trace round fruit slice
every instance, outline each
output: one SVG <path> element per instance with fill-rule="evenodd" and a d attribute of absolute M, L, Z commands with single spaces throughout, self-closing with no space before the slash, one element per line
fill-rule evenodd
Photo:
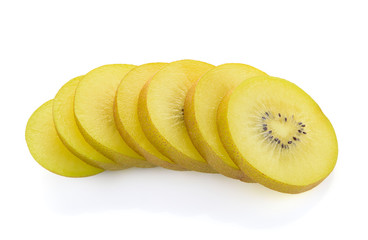
<path fill-rule="evenodd" d="M 204 158 L 215 170 L 224 175 L 247 182 L 254 182 L 247 176 L 236 166 L 227 153 L 221 142 L 217 127 L 217 110 L 222 98 L 226 95 L 228 91 L 235 87 L 245 80 L 252 77 L 259 76 L 266 76 L 266 74 L 255 68 L 244 64 L 231 63 L 221 65 L 207 72 L 190 90 L 187 95 L 185 105 L 185 113 L 184 117 L 188 131 L 193 143 Z"/>
<path fill-rule="evenodd" d="M 138 106 L 138 115 L 143 130 L 149 141 L 163 154 L 179 165 L 189 170 L 193 170 L 203 172 L 215 172 L 202 157 L 195 148 L 190 139 L 184 121 L 184 103 L 186 95 L 191 86 L 205 73 L 215 66 L 206 63 L 192 60 L 182 60 L 168 64 L 157 73 L 153 77 L 150 81 L 145 84 L 140 94 Z"/>
<path fill-rule="evenodd" d="M 32 115 L 28 121 L 26 129 L 26 141 L 31 154 L 36 161 L 44 168 L 52 172 L 63 176 L 72 177 L 84 177 L 94 175 L 103 171 L 102 169 L 94 167 L 88 164 L 74 155 L 64 146 L 57 133 L 54 125 L 52 112 L 53 102 L 50 100 L 37 109 Z"/>
<path fill-rule="evenodd" d="M 97 150 L 107 157 L 126 167 L 152 167 L 152 165 L 130 148 L 121 137 L 116 127 L 114 117 L 114 102 L 115 96 L 119 83 L 128 72 L 135 67 L 134 65 L 116 64 L 100 66 L 89 72 L 80 81 L 75 93 L 74 110 L 78 126 L 86 140 L 90 144 Z"/>
<path fill-rule="evenodd" d="M 310 189 L 317 185 L 330 174 L 336 164 L 338 152 L 337 139 L 332 125 L 312 98 L 294 84 L 282 79 L 271 77 L 255 77 L 242 83 L 224 98 L 219 107 L 218 114 L 218 127 L 221 139 L 228 153 L 246 175 L 267 187 L 281 192 L 292 193 L 299 193 Z"/>
<path fill-rule="evenodd" d="M 175 170 L 184 170 L 179 166 L 158 151 L 149 141 L 146 137 L 139 122 L 137 108 L 139 95 L 141 90 L 147 81 L 151 79 L 160 69 L 167 65 L 167 63 L 149 63 L 137 67 L 130 71 L 123 79 L 120 84 L 116 95 L 115 104 L 115 119 L 119 132 L 128 145 L 138 153 L 145 157 L 146 160 L 156 165 Z"/>
<path fill-rule="evenodd" d="M 114 170 L 127 168 L 120 165 L 109 159 L 97 151 L 90 145 L 86 142 L 84 138 L 80 132 L 75 120 L 74 111 L 74 101 L 75 91 L 77 87 L 79 82 L 83 77 L 82 75 L 71 80 L 64 85 L 58 92 L 54 99 L 53 104 L 53 116 L 56 129 L 60 138 L 63 142 L 66 147 L 75 155 L 89 164 L 107 170 Z"/>

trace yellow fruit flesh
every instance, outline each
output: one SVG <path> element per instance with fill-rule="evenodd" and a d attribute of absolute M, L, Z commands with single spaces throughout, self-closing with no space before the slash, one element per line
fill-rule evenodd
<path fill-rule="evenodd" d="M 271 77 L 256 77 L 242 83 L 231 93 L 226 96 L 220 105 L 218 113 L 218 127 L 222 142 L 231 157 L 244 172 L 258 182 L 270 188 L 281 192 L 294 193 L 302 192 L 312 188 L 317 185 L 330 174 L 336 164 L 338 149 L 336 136 L 332 125 L 312 98 L 297 86 L 285 80 Z"/>
<path fill-rule="evenodd" d="M 149 80 L 162 68 L 168 64 L 166 63 L 148 63 L 135 68 L 124 77 L 120 84 L 116 95 L 115 104 L 115 118 L 119 132 L 128 145 L 137 152 L 146 158 L 150 162 L 156 165 L 175 170 L 182 170 L 182 168 L 160 153 L 149 141 L 146 137 L 139 122 L 137 109 L 138 107 L 138 100 L 140 92 L 144 85 Z"/>
<path fill-rule="evenodd" d="M 117 129 L 114 118 L 114 104 L 115 96 L 118 86 L 125 75 L 136 66 L 123 64 L 113 64 L 99 67 L 86 74 L 77 87 L 75 95 L 74 110 L 78 126 L 86 140 L 90 144 L 97 150 L 107 157 L 126 167 L 152 167 L 152 165 L 128 146 L 121 137 Z"/>
<path fill-rule="evenodd" d="M 185 97 L 188 91 L 195 82 L 205 73 L 214 67 L 209 64 L 192 60 L 183 60 L 175 62 L 169 64 L 158 72 L 143 88 L 140 95 L 138 110 L 139 119 L 145 134 L 152 144 L 163 154 L 179 165 L 189 170 L 193 170 L 203 172 L 215 172 L 202 157 L 195 148 L 190 139 L 183 119 Z"/>
<path fill-rule="evenodd" d="M 74 101 L 75 91 L 77 87 L 79 82 L 84 76 L 80 76 L 73 79 L 66 83 L 58 92 L 54 99 L 53 104 L 53 116 L 56 129 L 58 134 L 60 138 L 64 144 L 72 153 L 91 165 L 108 170 L 114 170 L 127 168 L 120 165 L 109 159 L 97 151 L 90 145 L 86 142 L 84 138 L 80 132 L 75 120 L 74 111 Z"/>
<path fill-rule="evenodd" d="M 91 166 L 71 153 L 63 144 L 57 134 L 53 120 L 52 110 L 53 104 L 52 100 L 50 100 L 37 109 L 30 118 L 27 124 L 26 131 L 26 141 L 29 149 L 34 159 L 42 166 L 46 169 L 52 172 L 63 176 L 72 177 L 84 177 L 97 174 L 103 171 L 102 169 Z"/>
<path fill-rule="evenodd" d="M 222 98 L 226 95 L 228 91 L 235 87 L 245 80 L 252 77 L 266 75 L 265 73 L 253 67 L 243 64 L 232 63 L 220 65 L 209 71 L 192 87 L 188 93 L 185 104 L 185 119 L 189 134 L 194 144 L 201 154 L 214 169 L 226 176 L 249 182 L 253 181 L 243 173 L 234 163 L 223 146 L 218 133 L 217 124 L 217 110 Z"/>

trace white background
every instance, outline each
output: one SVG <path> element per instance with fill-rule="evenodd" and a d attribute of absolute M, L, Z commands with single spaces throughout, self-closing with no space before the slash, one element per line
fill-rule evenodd
<path fill-rule="evenodd" d="M 261 1 L 199 1 L 160 1 L 54 1 L 2 1 L 0 3 L 0 101 L 1 107 L 0 130 L 1 165 L 0 184 L 0 239 L 257 239 L 330 239 L 334 238 L 367 239 L 368 191 L 367 185 L 368 157 L 367 113 L 368 93 L 367 81 L 368 55 L 368 18 L 366 1 Z M 189 172 L 178 172 L 161 169 L 131 169 L 119 172 L 106 172 L 97 176 L 79 179 L 64 178 L 50 173 L 39 166 L 29 154 L 24 137 L 26 122 L 34 110 L 47 100 L 52 99 L 62 85 L 73 77 L 81 75 L 98 66 L 111 63 L 128 63 L 137 65 L 149 62 L 164 61 L 168 62 L 187 58 L 201 60 L 217 65 L 229 62 L 239 62 L 252 65 L 272 75 L 287 79 L 297 84 L 313 97 L 334 125 L 339 141 L 339 157 L 335 170 L 321 185 L 306 193 L 295 195 L 283 194 L 269 190 L 257 184 L 247 184 L 218 175 Z"/>

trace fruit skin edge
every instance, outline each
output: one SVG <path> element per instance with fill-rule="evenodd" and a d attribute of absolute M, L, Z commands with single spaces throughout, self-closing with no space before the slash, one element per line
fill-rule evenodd
<path fill-rule="evenodd" d="M 210 149 L 211 148 L 200 133 L 200 129 L 198 128 L 198 124 L 196 124 L 195 107 L 194 99 L 195 93 L 195 85 L 188 91 L 185 102 L 185 108 L 184 106 L 185 112 L 184 116 L 186 127 L 187 125 L 188 132 L 191 139 L 198 151 L 207 162 L 211 165 L 216 165 L 216 169 L 217 168 L 225 169 L 221 173 L 221 174 L 234 179 L 237 179 L 244 182 L 251 183 L 255 183 L 255 181 L 246 175 L 242 172 L 231 167 L 222 161 L 212 161 L 213 158 L 219 157 L 213 153 Z"/>
<path fill-rule="evenodd" d="M 57 132 L 60 139 L 63 143 L 68 149 L 71 152 L 76 156 L 84 161 L 89 164 L 98 168 L 101 168 L 107 170 L 120 170 L 127 169 L 128 167 L 120 165 L 112 160 L 111 159 L 111 163 L 105 162 L 101 162 L 93 160 L 90 158 L 84 155 L 79 153 L 79 151 L 72 146 L 68 142 L 62 135 L 58 129 L 57 124 L 55 118 L 55 114 L 58 112 L 55 112 L 55 105 L 56 103 L 61 90 L 66 86 L 67 87 L 72 85 L 74 81 L 79 81 L 78 79 L 84 78 L 82 77 L 84 76 L 80 76 L 75 78 L 74 78 L 69 81 L 62 86 L 56 95 L 54 100 L 53 103 L 53 115 L 55 127 Z M 74 121 L 76 121 L 75 117 L 74 117 Z M 95 151 L 99 153 L 96 149 Z M 85 138 L 82 135 L 83 139 Z M 87 142 L 85 143 L 89 145 Z M 89 146 L 93 148 L 91 145 Z M 74 108 L 73 111 L 74 112 Z"/>
<path fill-rule="evenodd" d="M 250 164 L 242 157 L 240 151 L 236 146 L 232 139 L 231 133 L 229 128 L 227 115 L 228 111 L 228 103 L 230 99 L 231 93 L 236 89 L 233 89 L 224 97 L 218 109 L 218 115 L 217 122 L 220 136 L 221 140 L 224 145 L 226 150 L 235 163 L 244 171 L 246 175 L 250 177 L 255 181 L 266 187 L 279 192 L 293 194 L 301 193 L 309 190 L 315 187 L 321 183 L 325 179 L 329 176 L 333 169 L 326 175 L 326 177 L 316 182 L 306 185 L 291 185 L 272 179 L 268 177 Z"/>
<path fill-rule="evenodd" d="M 116 93 L 114 104 L 114 116 L 116 125 L 120 134 L 129 147 L 130 147 L 135 151 L 141 155 L 148 161 L 155 165 L 160 166 L 167 169 L 181 171 L 185 171 L 186 169 L 173 162 L 169 162 L 161 159 L 152 154 L 141 147 L 137 144 L 135 144 L 135 140 L 133 139 L 125 128 L 119 116 L 119 111 L 117 102 L 118 98 L 118 94 L 117 95 Z M 119 89 L 119 86 L 117 92 L 118 93 Z M 147 63 L 150 64 L 154 64 L 152 63 Z M 122 80 L 121 84 L 124 81 Z"/>
<path fill-rule="evenodd" d="M 77 178 L 87 177 L 95 175 L 100 173 L 104 171 L 103 169 L 95 167 L 86 163 L 82 160 L 80 159 L 71 152 L 68 150 L 59 137 L 56 131 L 56 129 L 54 125 L 55 136 L 58 140 L 56 141 L 60 141 L 61 146 L 65 148 L 64 150 L 69 154 L 82 162 L 88 167 L 94 169 L 94 172 L 87 174 L 66 174 L 55 170 L 50 168 L 43 163 L 38 160 L 38 157 L 36 153 L 32 151 L 32 143 L 31 139 L 29 139 L 31 134 L 28 134 L 28 132 L 34 130 L 30 128 L 31 121 L 34 121 L 33 117 L 41 111 L 45 111 L 44 107 L 45 108 L 51 107 L 50 114 L 52 119 L 53 118 L 52 114 L 52 110 L 53 100 L 49 100 L 36 109 L 33 113 L 29 119 L 27 123 L 25 134 L 26 143 L 28 147 L 30 153 L 36 162 L 42 167 L 48 171 L 60 176 L 64 177 Z M 52 120 L 51 119 L 52 124 L 54 124 Z"/>

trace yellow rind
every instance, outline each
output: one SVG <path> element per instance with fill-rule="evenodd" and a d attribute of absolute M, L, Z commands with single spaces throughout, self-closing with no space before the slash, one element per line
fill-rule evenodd
<path fill-rule="evenodd" d="M 171 144 L 155 125 L 150 112 L 150 103 L 148 99 L 151 90 L 150 87 L 150 83 L 160 76 L 161 73 L 173 65 L 179 65 L 181 64 L 191 69 L 191 65 L 198 65 L 187 72 L 187 78 L 192 80 L 194 75 L 199 75 L 194 73 L 199 69 L 203 72 L 203 68 L 207 69 L 202 74 L 215 66 L 209 64 L 197 61 L 191 60 L 181 60 L 169 64 L 160 71 L 149 81 L 145 85 L 142 90 L 140 94 L 138 106 L 138 114 L 141 125 L 143 130 L 145 134 L 149 140 L 159 151 L 170 159 L 177 164 L 187 169 L 202 172 L 213 173 L 215 172 L 208 164 L 200 155 L 192 144 L 189 136 L 182 136 L 187 138 L 191 145 L 193 155 L 198 156 L 194 158 L 181 151 Z M 199 79 L 196 78 L 191 85 Z M 184 74 L 183 72 L 178 74 Z M 184 106 L 184 100 L 183 103 Z"/>
<path fill-rule="evenodd" d="M 314 182 L 307 184 L 298 185 L 285 183 L 271 178 L 260 171 L 258 169 L 248 162 L 246 158 L 244 158 L 241 152 L 238 147 L 234 141 L 230 128 L 228 119 L 229 109 L 229 105 L 233 92 L 237 90 L 237 88 L 235 88 L 228 93 L 222 100 L 218 109 L 218 113 L 217 122 L 220 136 L 221 140 L 227 151 L 230 156 L 233 160 L 246 175 L 250 177 L 255 181 L 265 186 L 276 191 L 293 194 L 300 193 L 307 191 L 313 188 L 322 182 L 326 178 L 327 178 L 334 168 L 336 163 L 337 157 L 337 150 L 335 160 L 329 171 L 325 173 L 325 176 L 321 178 Z M 258 77 L 256 77 L 251 79 L 256 81 Z M 335 135 L 332 125 L 331 126 L 331 127 Z M 325 119 L 331 124 L 328 119 Z M 337 148 L 337 141 L 336 144 L 336 150 Z M 237 87 L 239 88 L 242 86 Z"/>
<path fill-rule="evenodd" d="M 196 113 L 200 113 L 200 110 L 196 110 L 198 90 L 197 86 L 207 81 L 211 80 L 211 84 L 221 89 L 224 93 L 222 96 L 216 96 L 216 100 L 220 102 L 222 97 L 226 95 L 227 92 L 249 78 L 261 75 L 267 75 L 267 74 L 251 66 L 238 63 L 229 63 L 227 64 L 219 65 L 202 76 L 199 80 L 188 92 L 185 103 L 185 113 L 184 118 L 190 136 L 194 145 L 207 162 L 217 171 L 225 176 L 237 179 L 246 182 L 255 182 L 247 176 L 234 164 L 221 143 L 221 141 L 218 136 L 219 146 L 211 146 L 204 135 L 198 118 Z M 217 114 L 213 116 L 214 125 L 216 125 Z M 209 119 L 206 124 L 211 124 L 212 119 Z M 216 134 L 218 131 L 216 128 Z"/>
<path fill-rule="evenodd" d="M 186 170 L 181 167 L 159 152 L 149 141 L 146 137 L 139 122 L 138 115 L 138 102 L 139 94 L 145 83 L 152 78 L 154 74 L 168 64 L 166 63 L 149 63 L 137 67 L 130 71 L 122 80 L 117 91 L 115 102 L 114 114 L 118 130 L 125 141 L 133 150 L 145 157 L 146 160 L 154 164 L 168 169 L 177 170 Z M 131 96 L 131 94 L 135 94 L 138 90 L 138 95 Z M 134 80 L 134 84 L 130 83 Z"/>
<path fill-rule="evenodd" d="M 121 137 L 116 127 L 114 117 L 114 102 L 116 91 L 121 80 L 129 71 L 135 67 L 134 65 L 124 64 L 113 64 L 101 66 L 95 69 L 86 74 L 79 84 L 76 90 L 74 110 L 77 124 L 82 134 L 88 143 L 105 156 L 121 165 L 128 167 L 153 167 L 153 165 L 147 161 L 128 146 Z M 93 124 L 86 122 L 91 120 L 84 116 L 89 114 L 89 111 L 98 111 L 104 112 L 102 114 L 98 114 L 98 117 L 104 118 L 97 123 L 96 120 L 92 120 Z M 107 136 L 107 130 L 104 137 L 95 133 L 93 137 L 91 132 L 98 132 L 98 129 L 108 129 L 110 133 Z M 96 106 L 90 107 L 89 102 L 98 97 L 101 101 L 96 102 Z M 84 125 L 89 125 L 88 130 Z"/>
<path fill-rule="evenodd" d="M 75 91 L 79 82 L 84 76 L 79 76 L 69 81 L 59 90 L 54 99 L 53 104 L 53 118 L 57 132 L 61 140 L 68 149 L 75 155 L 89 164 L 106 170 L 116 170 L 125 169 L 126 167 L 120 165 L 104 156 L 88 144 L 80 132 L 75 120 L 74 111 L 74 101 Z"/>
<path fill-rule="evenodd" d="M 62 176 L 69 177 L 85 177 L 94 175 L 104 171 L 103 169 L 97 168 L 88 164 L 71 153 L 62 142 L 57 134 L 53 120 L 52 110 L 53 104 L 53 100 L 50 100 L 38 108 L 32 115 L 28 121 L 25 135 L 27 144 L 30 152 L 34 159 L 43 167 L 49 171 Z"/>

